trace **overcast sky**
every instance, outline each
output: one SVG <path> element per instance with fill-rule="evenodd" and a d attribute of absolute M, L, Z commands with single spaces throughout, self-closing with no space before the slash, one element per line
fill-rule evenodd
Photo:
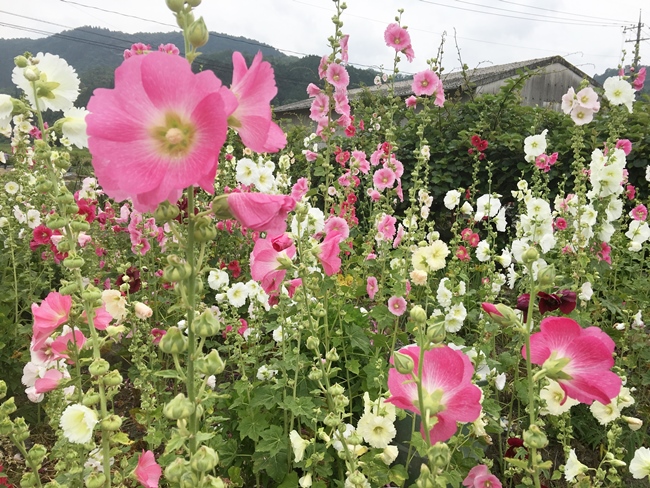
<path fill-rule="evenodd" d="M 448 33 L 442 62 L 447 73 L 460 67 L 454 39 L 454 30 L 463 61 L 471 68 L 479 65 L 500 64 L 560 54 L 591 76 L 618 65 L 623 48 L 627 50 L 626 63 L 631 60 L 633 45 L 623 40 L 635 38 L 640 9 L 645 4 L 646 25 L 641 37 L 650 38 L 650 2 L 643 0 L 349 0 L 343 19 L 343 32 L 350 35 L 350 63 L 356 66 L 392 69 L 393 51 L 384 44 L 383 31 L 402 7 L 405 11 L 401 20 L 409 29 L 416 58 L 412 64 L 402 60 L 401 72 L 414 73 L 425 68 L 426 60 L 436 55 L 442 33 Z M 246 37 L 266 43 L 291 55 L 328 54 L 327 38 L 335 30 L 330 20 L 334 12 L 332 0 L 204 0 L 195 12 L 204 17 L 210 31 Z M 162 0 L 23 0 L 0 3 L 0 38 L 42 37 L 71 28 L 89 25 L 130 33 L 174 30 L 174 19 Z M 641 42 L 642 63 L 650 57 L 650 39 Z M 623 26 L 635 27 L 624 33 Z"/>

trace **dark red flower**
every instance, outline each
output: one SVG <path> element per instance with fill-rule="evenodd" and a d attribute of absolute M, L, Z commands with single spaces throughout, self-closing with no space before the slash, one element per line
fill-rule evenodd
<path fill-rule="evenodd" d="M 116 285 L 118 288 L 124 283 L 129 283 L 129 294 L 133 294 L 140 290 L 141 286 L 140 271 L 135 267 L 129 267 L 124 274 L 119 276 L 116 281 Z M 123 279 L 127 275 L 128 280 Z"/>
<path fill-rule="evenodd" d="M 538 292 L 539 302 L 539 308 L 540 314 L 544 315 L 545 313 L 559 309 L 564 314 L 569 314 L 576 308 L 576 293 L 566 289 L 554 294 L 548 294 L 544 292 Z"/>
<path fill-rule="evenodd" d="M 508 446 L 509 446 L 504 455 L 504 457 L 509 458 L 515 458 L 517 453 L 518 453 L 519 449 L 524 449 L 526 453 L 525 458 L 528 458 L 527 450 L 522 439 L 515 437 L 511 437 L 513 438 L 508 438 L 507 442 Z"/>

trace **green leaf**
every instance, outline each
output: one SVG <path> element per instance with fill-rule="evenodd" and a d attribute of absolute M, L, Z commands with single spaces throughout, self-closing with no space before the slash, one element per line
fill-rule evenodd
<path fill-rule="evenodd" d="M 242 418 L 239 424 L 239 429 L 241 441 L 247 437 L 256 442 L 260 439 L 260 432 L 267 428 L 269 424 L 266 415 L 262 415 L 258 412 L 248 409 L 248 415 Z"/>
<path fill-rule="evenodd" d="M 252 408 L 265 407 L 268 409 L 278 404 L 279 398 L 279 391 L 273 389 L 272 385 L 265 385 L 254 389 L 251 394 L 251 400 L 250 404 Z"/>
<path fill-rule="evenodd" d="M 110 438 L 113 443 L 124 445 L 129 445 L 133 444 L 133 441 L 129 439 L 128 434 L 121 432 L 117 433 L 114 433 Z"/>
<path fill-rule="evenodd" d="M 347 330 L 351 345 L 360 349 L 366 354 L 368 354 L 370 350 L 370 341 L 362 328 L 356 325 L 348 325 Z"/>
<path fill-rule="evenodd" d="M 161 371 L 157 371 L 153 374 L 158 377 L 174 379 L 182 380 L 181 374 L 178 371 L 174 370 L 163 370 Z"/>
<path fill-rule="evenodd" d="M 279 452 L 284 447 L 286 447 L 288 440 L 285 436 L 282 427 L 273 424 L 271 427 L 261 433 L 262 441 L 257 444 L 256 449 L 257 451 L 266 452 Z"/>
<path fill-rule="evenodd" d="M 360 364 L 358 360 L 354 359 L 353 359 L 346 362 L 346 366 L 348 370 L 354 374 L 359 374 L 359 372 Z"/>
<path fill-rule="evenodd" d="M 279 488 L 294 488 L 298 486 L 299 477 L 297 473 L 293 471 L 287 474 L 282 482 L 278 487 Z"/>

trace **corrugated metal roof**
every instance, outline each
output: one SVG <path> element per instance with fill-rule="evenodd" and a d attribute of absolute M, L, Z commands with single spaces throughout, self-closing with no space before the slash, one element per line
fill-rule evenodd
<path fill-rule="evenodd" d="M 560 56 L 541 58 L 505 64 L 482 67 L 467 71 L 467 77 L 470 83 L 477 85 L 484 85 L 498 80 L 505 79 L 515 76 L 517 71 L 523 69 L 533 70 L 557 63 L 561 64 L 582 78 L 586 78 L 592 85 L 597 87 L 598 83 L 586 74 Z M 445 91 L 455 90 L 466 83 L 461 71 L 441 75 Z M 312 100 L 311 98 L 274 108 L 274 113 L 280 113 L 307 109 L 311 106 Z M 412 79 L 394 83 L 394 94 L 401 97 L 407 97 L 413 94 L 412 89 Z M 389 84 L 383 84 L 379 86 L 374 86 L 352 89 L 347 92 L 350 99 L 360 95 L 365 90 L 372 92 L 388 92 Z"/>

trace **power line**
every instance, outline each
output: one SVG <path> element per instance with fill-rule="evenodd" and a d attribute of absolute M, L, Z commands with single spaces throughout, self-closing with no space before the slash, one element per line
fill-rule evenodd
<path fill-rule="evenodd" d="M 523 17 L 476 10 L 436 2 L 429 0 L 419 0 L 420 2 L 439 6 L 453 9 L 494 16 L 539 22 L 558 24 L 597 27 L 619 27 L 619 25 L 609 24 L 579 23 L 580 22 L 568 22 L 557 20 L 546 20 L 537 18 Z M 473 5 L 477 5 L 488 8 L 496 8 L 478 4 L 473 4 L 469 2 L 461 2 Z"/>
<path fill-rule="evenodd" d="M 545 11 L 559 13 L 565 15 L 571 15 L 583 18 L 589 18 L 601 20 L 614 21 L 619 22 L 623 24 L 627 24 L 632 23 L 629 21 L 622 20 L 618 19 L 610 19 L 602 17 L 593 16 L 582 14 L 584 13 L 577 14 L 569 12 L 565 12 L 541 7 L 531 6 L 511 1 L 505 0 L 498 0 L 504 3 L 520 6 L 526 8 Z"/>

